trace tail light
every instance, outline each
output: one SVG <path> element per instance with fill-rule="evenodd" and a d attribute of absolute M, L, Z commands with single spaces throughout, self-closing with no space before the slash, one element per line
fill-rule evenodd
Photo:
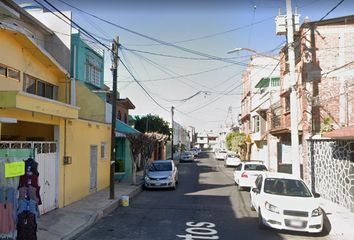
<path fill-rule="evenodd" d="M 248 176 L 246 172 L 243 172 L 241 175 L 242 178 L 248 178 Z"/>

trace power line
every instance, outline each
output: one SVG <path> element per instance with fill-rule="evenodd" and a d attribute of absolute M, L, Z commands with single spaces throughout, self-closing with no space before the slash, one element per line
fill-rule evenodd
<path fill-rule="evenodd" d="M 119 58 L 119 60 L 122 64 L 126 70 L 132 77 L 135 81 L 143 90 L 148 96 L 151 100 L 152 99 L 155 104 L 156 104 L 162 109 L 168 112 L 169 113 L 170 111 L 164 107 L 153 98 L 150 94 L 141 84 L 135 77 L 132 73 L 127 67 L 123 61 Z"/>
<path fill-rule="evenodd" d="M 69 4 L 62 0 L 57 0 L 77 10 L 106 23 L 108 24 L 124 30 L 131 33 L 150 40 L 161 44 L 167 46 L 172 47 L 185 52 L 204 57 L 216 60 L 230 63 L 243 66 L 243 63 L 242 63 L 228 59 L 226 59 L 209 54 L 190 49 L 167 42 L 138 32 L 127 28 L 117 24 L 104 19 L 88 12 Z M 48 1 L 46 0 L 42 0 L 46 2 Z M 36 1 L 38 0 L 33 0 Z"/>
<path fill-rule="evenodd" d="M 121 44 L 121 48 L 128 51 L 135 52 L 143 53 L 157 56 L 173 58 L 183 59 L 192 60 L 203 60 L 212 61 L 216 59 L 204 58 L 188 57 L 184 56 L 168 55 L 169 54 L 158 53 L 147 51 L 139 50 L 135 49 L 131 49 L 123 46 Z M 224 58 L 221 59 L 227 59 L 244 58 L 248 58 L 251 56 L 249 55 L 249 56 L 234 57 Z"/>
<path fill-rule="evenodd" d="M 171 77 L 165 78 L 149 79 L 143 80 L 139 80 L 142 82 L 148 82 L 161 81 L 172 80 L 186 77 L 198 75 L 207 73 L 223 69 L 228 68 L 235 65 L 231 64 L 229 65 L 225 65 L 220 67 L 214 68 L 207 70 L 193 73 L 182 75 Z M 130 81 L 122 81 L 125 82 L 132 82 Z"/>
<path fill-rule="evenodd" d="M 46 0 L 42 0 L 54 9 L 61 15 L 66 19 L 73 24 L 78 28 L 83 31 L 83 32 L 94 40 L 101 45 L 106 49 L 114 54 L 111 49 L 104 44 L 91 34 L 79 25 L 76 22 L 69 18 L 64 14 L 61 11 Z M 52 11 L 53 10 L 48 9 L 51 13 L 59 18 L 68 24 L 68 23 L 59 16 Z M 44 8 L 47 9 L 42 3 L 37 0 L 32 0 L 34 1 L 40 5 Z"/>

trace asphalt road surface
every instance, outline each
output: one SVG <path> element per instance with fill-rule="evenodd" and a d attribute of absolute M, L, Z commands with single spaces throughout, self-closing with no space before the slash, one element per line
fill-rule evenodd
<path fill-rule="evenodd" d="M 129 207 L 121 207 L 102 219 L 89 230 L 78 238 L 84 240 L 109 240 L 113 239 L 128 240 L 173 240 L 184 239 L 188 240 L 197 239 L 249 240 L 260 239 L 264 240 L 296 239 L 300 240 L 309 239 L 329 239 L 325 234 L 319 235 L 304 234 L 293 232 L 282 232 L 274 230 L 259 230 L 257 224 L 257 214 L 250 209 L 250 199 L 249 192 L 238 190 L 232 178 L 233 168 L 224 168 L 223 161 L 215 161 L 213 153 L 202 153 L 195 163 L 178 163 L 179 175 L 179 187 L 175 190 L 152 190 L 144 191 L 131 201 Z"/>

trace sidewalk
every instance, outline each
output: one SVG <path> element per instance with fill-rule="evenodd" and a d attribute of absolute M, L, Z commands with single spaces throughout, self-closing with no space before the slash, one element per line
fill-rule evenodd
<path fill-rule="evenodd" d="M 329 232 L 329 236 L 331 240 L 354 240 L 354 229 L 353 231 L 354 223 L 354 213 L 347 209 L 326 199 L 320 198 L 320 205 L 325 212 L 328 219 L 327 220 L 325 216 L 325 223 L 324 221 L 325 226 Z"/>
<path fill-rule="evenodd" d="M 91 226 L 101 218 L 107 215 L 120 205 L 120 197 L 124 195 L 128 195 L 130 199 L 132 198 L 142 191 L 142 185 L 140 184 L 136 186 L 126 182 L 115 183 L 115 200 L 109 200 L 109 188 L 96 192 L 81 200 L 62 208 L 54 210 L 41 216 L 38 222 L 38 233 L 37 235 L 39 240 L 49 240 L 70 239 L 78 235 L 83 231 Z M 139 179 L 138 182 L 142 182 Z"/>

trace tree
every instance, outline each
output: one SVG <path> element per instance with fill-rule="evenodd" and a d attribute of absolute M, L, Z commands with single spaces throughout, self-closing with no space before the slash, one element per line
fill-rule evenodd
<path fill-rule="evenodd" d="M 169 127 L 169 123 L 160 117 L 156 115 L 153 115 L 149 114 L 145 116 L 135 116 L 135 129 L 143 133 L 150 132 L 160 133 L 169 136 L 171 135 L 171 130 Z"/>
<path fill-rule="evenodd" d="M 227 149 L 232 151 L 237 152 L 240 154 L 242 159 L 245 159 L 245 155 L 247 150 L 246 137 L 244 133 L 234 132 L 230 132 L 226 137 L 226 145 Z"/>
<path fill-rule="evenodd" d="M 136 175 L 137 165 L 139 161 L 140 157 L 141 158 L 145 161 L 145 154 L 149 151 L 147 150 L 152 149 L 153 142 L 154 141 L 144 134 L 127 134 L 126 136 L 129 141 L 130 141 L 131 145 L 130 150 L 131 148 L 131 154 L 133 159 L 132 164 L 132 179 L 134 186 L 137 182 L 136 179 Z"/>
<path fill-rule="evenodd" d="M 132 165 L 132 171 L 133 175 L 132 178 L 133 184 L 137 184 L 136 177 L 137 165 L 139 161 L 140 157 L 143 161 L 144 165 L 144 173 L 145 171 L 146 164 L 148 160 L 148 159 L 151 155 L 155 144 L 160 141 L 165 141 L 167 140 L 167 136 L 162 134 L 156 133 L 148 133 L 142 134 L 138 133 L 140 134 L 127 134 L 126 136 L 129 141 L 130 141 L 131 145 L 131 152 L 133 160 Z"/>

